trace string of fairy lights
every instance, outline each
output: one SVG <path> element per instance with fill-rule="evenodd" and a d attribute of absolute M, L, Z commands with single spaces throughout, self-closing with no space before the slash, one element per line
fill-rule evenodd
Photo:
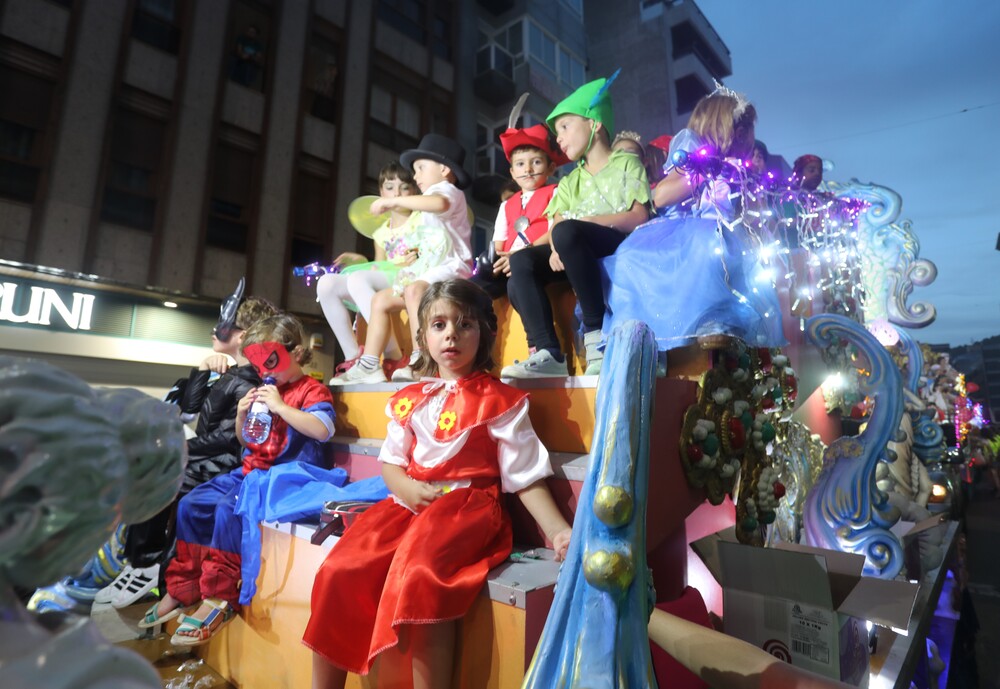
<path fill-rule="evenodd" d="M 836 196 L 826 192 L 801 189 L 799 180 L 769 172 L 759 177 L 749 169 L 749 162 L 720 158 L 708 146 L 692 151 L 675 151 L 667 166 L 684 172 L 689 183 L 696 191 L 682 206 L 707 203 L 713 206 L 721 228 L 733 231 L 739 226 L 745 227 L 753 238 L 757 257 L 762 265 L 772 268 L 768 273 L 774 284 L 781 268 L 792 289 L 790 306 L 793 315 L 805 313 L 804 303 L 820 299 L 823 306 L 813 306 L 808 311 L 840 314 L 862 323 L 865 295 L 861 272 L 858 225 L 859 218 L 871 206 L 867 201 Z M 800 263 L 790 261 L 789 256 L 796 247 L 805 250 L 806 260 Z M 725 183 L 725 189 L 711 187 L 721 181 Z"/>

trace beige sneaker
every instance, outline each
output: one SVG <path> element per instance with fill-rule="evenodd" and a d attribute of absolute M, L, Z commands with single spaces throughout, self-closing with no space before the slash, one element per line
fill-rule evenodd
<path fill-rule="evenodd" d="M 329 385 L 334 386 L 338 386 L 358 384 L 369 384 L 384 383 L 388 382 L 380 365 L 373 369 L 367 369 L 359 361 L 346 372 L 331 379 Z"/>
<path fill-rule="evenodd" d="M 501 371 L 501 378 L 528 379 L 555 377 L 568 377 L 568 367 L 566 359 L 559 363 L 547 349 L 541 349 L 530 355 L 527 359 L 505 367 Z"/>

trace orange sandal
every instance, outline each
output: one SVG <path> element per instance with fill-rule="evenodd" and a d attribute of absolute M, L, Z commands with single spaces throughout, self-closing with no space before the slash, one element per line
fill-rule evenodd
<path fill-rule="evenodd" d="M 204 599 L 203 603 L 209 605 L 212 609 L 203 621 L 188 615 L 180 616 L 181 624 L 172 636 L 170 641 L 173 646 L 196 646 L 209 642 L 216 632 L 235 617 L 236 613 L 228 602 L 215 598 Z"/>

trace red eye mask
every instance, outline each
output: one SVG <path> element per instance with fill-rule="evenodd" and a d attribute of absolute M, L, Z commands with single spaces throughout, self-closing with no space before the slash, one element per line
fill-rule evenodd
<path fill-rule="evenodd" d="M 276 342 L 265 342 L 248 345 L 244 348 L 243 353 L 252 364 L 261 377 L 286 370 L 291 364 L 290 354 L 283 344 Z"/>

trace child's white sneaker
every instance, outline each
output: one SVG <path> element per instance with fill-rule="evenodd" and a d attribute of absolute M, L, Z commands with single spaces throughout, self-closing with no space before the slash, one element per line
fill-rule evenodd
<path fill-rule="evenodd" d="M 409 364 L 393 371 L 391 378 L 392 382 L 415 382 L 416 380 L 412 367 Z"/>
<path fill-rule="evenodd" d="M 420 358 L 420 351 L 415 349 L 411 354 L 407 365 L 394 370 L 391 376 L 392 382 L 415 382 L 417 378 L 414 372 L 413 367 Z"/>
<path fill-rule="evenodd" d="M 373 369 L 366 368 L 360 360 L 346 372 L 329 380 L 329 385 L 334 386 L 338 386 L 356 384 L 365 384 L 386 383 L 387 380 L 381 366 L 377 366 Z"/>
<path fill-rule="evenodd" d="M 159 583 L 160 564 L 155 564 L 145 568 L 134 568 L 130 577 L 127 581 L 125 586 L 117 591 L 111 601 L 112 607 L 119 609 L 130 606 L 148 595 Z"/>
<path fill-rule="evenodd" d="M 554 377 L 568 377 L 568 366 L 566 360 L 558 362 L 548 349 L 540 349 L 530 355 L 527 359 L 505 367 L 501 371 L 501 378 L 528 379 Z"/>
<path fill-rule="evenodd" d="M 124 589 L 132 575 L 133 569 L 131 565 L 125 565 L 117 577 L 107 586 L 98 591 L 94 599 L 94 603 L 105 604 L 110 604 L 118 592 Z"/>
<path fill-rule="evenodd" d="M 604 354 L 601 348 L 602 340 L 602 334 L 601 330 L 595 330 L 584 334 L 584 338 L 587 366 L 584 375 L 599 375 L 601 370 Z"/>

